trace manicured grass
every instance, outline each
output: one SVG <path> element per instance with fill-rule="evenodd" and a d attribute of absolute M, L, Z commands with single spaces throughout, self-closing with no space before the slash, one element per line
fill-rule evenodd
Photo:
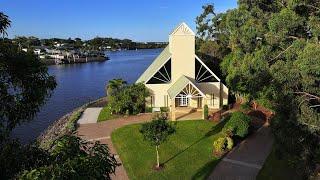
<path fill-rule="evenodd" d="M 256 179 L 259 180 L 282 180 L 286 179 L 295 180 L 300 180 L 302 179 L 293 169 L 289 167 L 287 162 L 283 159 L 281 160 L 277 158 L 274 148 L 273 149 L 267 159 L 263 167 L 258 174 Z"/>
<path fill-rule="evenodd" d="M 112 134 L 112 141 L 119 154 L 130 179 L 203 179 L 209 175 L 214 167 L 219 162 L 219 158 L 212 156 L 213 142 L 218 136 L 223 124 L 221 123 L 215 126 L 212 122 L 208 122 L 203 120 L 197 121 L 181 121 L 176 123 L 176 133 L 170 137 L 168 141 L 161 145 L 159 149 L 160 153 L 160 162 L 164 165 L 164 169 L 160 171 L 152 170 L 156 162 L 156 154 L 155 147 L 151 146 L 148 142 L 144 141 L 143 137 L 139 131 L 142 124 L 139 124 L 126 126 L 116 130 Z"/>
<path fill-rule="evenodd" d="M 100 122 L 108 120 L 117 118 L 121 116 L 122 115 L 117 115 L 111 114 L 111 112 L 109 108 L 107 107 L 109 106 L 105 106 L 101 111 L 98 117 L 98 120 L 96 121 Z"/>

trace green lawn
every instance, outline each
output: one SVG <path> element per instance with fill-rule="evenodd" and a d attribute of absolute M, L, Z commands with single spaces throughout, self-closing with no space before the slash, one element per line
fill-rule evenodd
<path fill-rule="evenodd" d="M 100 122 L 108 120 L 113 119 L 120 117 L 121 117 L 121 115 L 117 115 L 111 114 L 111 112 L 109 108 L 107 107 L 109 106 L 105 106 L 101 111 L 98 117 L 98 120 L 96 121 Z"/>
<path fill-rule="evenodd" d="M 257 177 L 257 180 L 282 180 L 286 179 L 295 180 L 301 180 L 302 178 L 291 168 L 290 168 L 285 160 L 279 160 L 276 156 L 274 148 L 273 149 L 267 159 L 263 167 L 260 171 Z"/>
<path fill-rule="evenodd" d="M 164 164 L 165 168 L 160 171 L 155 171 L 152 169 L 156 162 L 156 153 L 154 147 L 150 146 L 148 142 L 144 141 L 142 136 L 139 130 L 141 126 L 140 124 L 126 126 L 116 130 L 112 134 L 112 140 L 123 162 L 130 179 L 203 179 L 210 174 L 211 171 L 219 161 L 219 159 L 213 156 L 212 153 L 213 140 L 219 136 L 218 134 L 221 130 L 223 124 L 221 123 L 216 126 L 211 122 L 200 120 L 198 121 L 184 121 L 178 122 L 176 126 L 177 132 L 169 138 L 169 140 L 160 146 L 160 162 Z"/>

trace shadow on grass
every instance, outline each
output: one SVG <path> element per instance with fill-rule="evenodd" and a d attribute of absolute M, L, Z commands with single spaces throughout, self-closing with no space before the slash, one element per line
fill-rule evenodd
<path fill-rule="evenodd" d="M 216 160 L 213 160 L 207 163 L 203 166 L 193 175 L 191 179 L 193 180 L 200 179 L 207 179 L 211 173 L 213 168 L 221 161 L 218 159 L 214 159 Z"/>
<path fill-rule="evenodd" d="M 164 165 L 172 160 L 189 149 L 203 140 L 211 136 L 219 133 L 222 129 L 227 121 L 227 119 L 214 126 L 213 126 L 211 130 L 206 133 L 205 136 L 196 141 L 186 148 L 182 150 L 176 154 L 169 158 L 169 159 L 162 163 Z"/>
<path fill-rule="evenodd" d="M 226 123 L 230 118 L 231 117 L 227 117 L 225 120 L 219 123 L 215 126 L 213 126 L 211 130 L 205 134 L 205 137 L 209 137 L 218 133 L 221 131 Z"/>

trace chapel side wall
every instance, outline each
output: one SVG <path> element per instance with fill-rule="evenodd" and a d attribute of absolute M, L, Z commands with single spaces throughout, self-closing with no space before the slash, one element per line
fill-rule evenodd
<path fill-rule="evenodd" d="M 145 84 L 148 89 L 149 89 L 150 93 L 150 95 L 153 95 L 154 97 L 154 107 L 165 107 L 165 96 L 169 96 L 168 95 L 167 90 L 170 88 L 171 84 L 167 83 L 169 84 Z M 170 98 L 168 97 L 168 106 L 170 106 Z M 150 103 L 149 104 L 150 106 Z"/>
<path fill-rule="evenodd" d="M 221 93 L 220 90 L 220 82 L 213 82 L 211 83 L 199 83 L 197 84 L 202 91 L 204 93 L 205 93 L 207 101 L 207 106 L 208 104 L 209 108 L 219 109 L 220 107 L 220 94 L 223 102 L 223 104 L 227 104 L 228 98 L 228 89 L 221 83 L 224 87 L 222 90 L 225 92 Z M 210 106 L 211 95 L 214 94 L 213 106 Z"/>

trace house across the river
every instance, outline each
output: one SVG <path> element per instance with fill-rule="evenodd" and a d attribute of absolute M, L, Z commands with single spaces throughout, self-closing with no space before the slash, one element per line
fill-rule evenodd
<path fill-rule="evenodd" d="M 198 111 L 202 111 L 204 105 L 208 105 L 209 109 L 215 110 L 220 108 L 228 103 L 228 89 L 214 73 L 203 62 L 195 53 L 195 34 L 185 23 L 181 23 L 169 36 L 169 44 L 138 79 L 137 82 L 143 82 L 150 91 L 151 95 L 147 102 L 147 106 L 151 107 L 156 111 L 160 109 L 160 107 L 168 107 L 171 112 L 171 119 L 176 121 L 176 111 L 183 109 L 192 109 Z"/>

